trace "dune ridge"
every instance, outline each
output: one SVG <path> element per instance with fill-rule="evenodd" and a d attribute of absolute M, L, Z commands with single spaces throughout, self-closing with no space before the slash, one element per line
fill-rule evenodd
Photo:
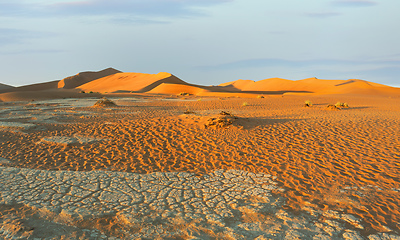
<path fill-rule="evenodd" d="M 0 83 L 0 90 L 7 89 L 11 89 L 15 87 L 9 85 L 3 84 Z"/>
<path fill-rule="evenodd" d="M 173 75 L 165 72 L 161 72 L 157 74 L 135 73 L 119 73 L 109 76 L 98 79 L 86 84 L 82 85 L 78 88 L 85 91 L 106 92 L 141 92 L 139 93 L 147 92 L 158 86 L 163 83 L 167 83 L 187 85 L 187 83 Z"/>
<path fill-rule="evenodd" d="M 59 81 L 57 87 L 60 88 L 69 89 L 76 88 L 91 81 L 111 75 L 122 72 L 113 68 L 108 68 L 97 72 L 93 71 L 83 72 L 76 74 L 76 75 L 65 78 L 64 79 Z"/>
<path fill-rule="evenodd" d="M 400 88 L 392 87 L 359 79 L 337 80 L 329 80 L 313 78 L 309 78 L 300 80 L 291 80 L 279 78 L 271 78 L 258 81 L 240 79 L 235 81 L 223 83 L 216 86 L 206 86 L 188 83 L 172 74 L 166 72 L 162 72 L 155 74 L 128 72 L 126 73 L 112 68 L 108 68 L 97 72 L 93 71 L 84 72 L 59 80 L 17 87 L 13 87 L 2 84 L 0 87 L 0 101 L 20 101 L 40 99 L 47 99 L 75 97 L 86 97 L 81 95 L 77 95 L 78 92 L 94 92 L 104 94 L 118 94 L 122 93 L 129 94 L 157 94 L 174 95 L 182 93 L 199 96 L 230 97 L 257 98 L 261 95 L 297 95 L 302 96 L 335 95 L 351 94 L 356 95 L 368 95 L 400 97 Z M 66 91 L 58 91 L 61 89 Z"/>

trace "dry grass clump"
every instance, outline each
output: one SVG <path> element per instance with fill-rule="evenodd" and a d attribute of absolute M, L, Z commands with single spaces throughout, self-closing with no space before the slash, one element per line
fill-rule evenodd
<path fill-rule="evenodd" d="M 183 113 L 186 114 L 195 114 L 195 112 L 190 110 L 187 110 Z"/>
<path fill-rule="evenodd" d="M 340 110 L 340 108 L 339 108 L 335 105 L 330 105 L 332 104 L 326 106 L 327 111 L 328 110 Z"/>
<path fill-rule="evenodd" d="M 229 112 L 221 111 L 217 116 L 209 118 L 206 123 L 205 126 L 205 128 L 212 127 L 220 128 L 224 128 L 229 126 L 233 124 L 233 122 L 238 118 L 236 117 L 230 113 Z"/>
<path fill-rule="evenodd" d="M 181 92 L 177 95 L 180 96 L 190 96 L 190 94 L 185 92 Z"/>
<path fill-rule="evenodd" d="M 95 107 L 108 107 L 117 106 L 114 102 L 106 98 L 103 98 L 99 100 L 92 106 Z"/>
<path fill-rule="evenodd" d="M 338 108 L 348 108 L 349 107 L 347 103 L 338 102 L 334 105 Z"/>
<path fill-rule="evenodd" d="M 248 103 L 247 102 L 243 102 L 242 106 L 248 106 Z"/>
<path fill-rule="evenodd" d="M 311 107 L 312 106 L 312 102 L 310 100 L 306 100 L 304 104 L 304 107 Z"/>

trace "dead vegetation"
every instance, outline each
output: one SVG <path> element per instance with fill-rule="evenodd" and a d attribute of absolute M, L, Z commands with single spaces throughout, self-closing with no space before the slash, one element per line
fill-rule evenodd
<path fill-rule="evenodd" d="M 103 98 L 99 100 L 92 106 L 95 107 L 110 107 L 117 106 L 114 102 L 106 98 Z"/>
<path fill-rule="evenodd" d="M 223 128 L 228 127 L 233 124 L 237 117 L 230 113 L 229 112 L 221 111 L 217 116 L 209 118 L 205 124 L 205 128 L 212 127 L 219 128 Z"/>
<path fill-rule="evenodd" d="M 329 104 L 331 105 L 327 105 L 326 108 L 328 110 L 339 110 L 341 109 L 334 105 Z"/>

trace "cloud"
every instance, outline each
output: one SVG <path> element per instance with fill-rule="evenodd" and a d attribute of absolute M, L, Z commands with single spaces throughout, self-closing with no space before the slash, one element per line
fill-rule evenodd
<path fill-rule="evenodd" d="M 56 2 L 48 0 L 40 3 L 15 3 L 15 1 L 6 0 L 0 1 L 0 14 L 3 16 L 24 15 L 33 17 L 66 16 L 109 16 L 126 18 L 127 16 L 136 17 L 183 17 L 202 16 L 205 14 L 199 9 L 202 7 L 208 7 L 233 1 L 234 0 L 144 0 L 94 0 L 72 1 Z"/>
<path fill-rule="evenodd" d="M 333 5 L 341 7 L 367 7 L 372 6 L 377 4 L 378 3 L 373 1 L 367 0 L 336 0 L 331 2 Z"/>
<path fill-rule="evenodd" d="M 306 13 L 306 16 L 314 18 L 325 18 L 334 17 L 342 15 L 341 13 L 335 12 L 313 12 L 311 13 Z"/>

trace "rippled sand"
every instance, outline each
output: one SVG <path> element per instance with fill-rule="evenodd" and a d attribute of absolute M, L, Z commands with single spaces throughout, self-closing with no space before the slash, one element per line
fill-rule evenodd
<path fill-rule="evenodd" d="M 315 106 L 308 108 L 302 107 L 307 97 L 281 96 L 259 99 L 225 98 L 186 99 L 182 101 L 148 98 L 144 101 L 124 99 L 115 102 L 121 107 L 100 109 L 82 106 L 78 107 L 62 106 L 56 103 L 48 105 L 43 104 L 1 103 L 0 108 L 0 121 L 8 122 L 31 123 L 36 125 L 27 129 L 15 128 L 0 128 L 0 157 L 10 160 L 7 166 L 48 170 L 70 170 L 79 171 L 108 170 L 139 173 L 164 172 L 189 172 L 201 175 L 220 169 L 235 169 L 278 176 L 275 181 L 286 190 L 283 194 L 287 199 L 284 207 L 291 212 L 306 211 L 310 207 L 323 210 L 331 209 L 356 216 L 364 221 L 364 234 L 390 230 L 400 231 L 400 99 L 377 97 L 372 98 L 343 96 L 309 97 Z M 222 111 L 228 111 L 239 118 L 234 125 L 225 129 L 204 128 L 204 120 Z M 44 143 L 41 139 L 56 136 L 72 137 L 76 135 L 104 139 L 86 144 L 65 145 Z M 350 108 L 334 111 L 325 110 L 325 106 L 338 101 L 347 102 Z M 183 114 L 186 110 L 195 114 Z"/>

